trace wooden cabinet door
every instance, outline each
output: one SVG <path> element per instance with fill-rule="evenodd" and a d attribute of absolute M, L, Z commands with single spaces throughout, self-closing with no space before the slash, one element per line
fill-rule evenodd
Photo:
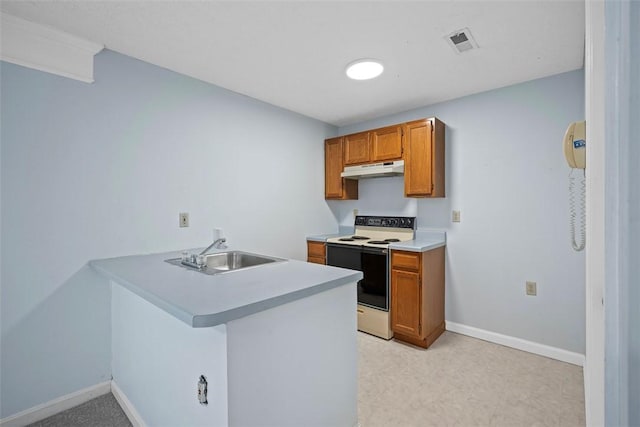
<path fill-rule="evenodd" d="M 307 241 L 308 256 L 307 261 L 309 262 L 321 264 L 326 264 L 326 248 L 325 243 L 321 242 L 311 241 Z"/>
<path fill-rule="evenodd" d="M 344 164 L 349 165 L 366 163 L 370 161 L 370 147 L 369 132 L 363 132 L 355 134 L 344 136 L 344 142 L 345 146 L 344 150 Z"/>
<path fill-rule="evenodd" d="M 343 156 L 343 138 L 333 138 L 325 141 L 325 198 L 342 198 L 343 194 L 343 186 L 342 179 L 340 175 L 343 170 L 343 164 L 342 160 Z"/>
<path fill-rule="evenodd" d="M 401 159 L 403 154 L 402 145 L 402 125 L 396 125 L 374 130 L 370 132 L 371 136 L 371 162 Z"/>
<path fill-rule="evenodd" d="M 325 140 L 325 199 L 358 199 L 358 180 L 348 180 L 341 177 L 344 166 L 344 139 L 340 137 Z"/>
<path fill-rule="evenodd" d="M 433 190 L 433 177 L 432 173 L 433 161 L 432 136 L 432 126 L 430 120 L 421 120 L 405 124 L 405 197 L 420 197 L 429 196 Z"/>
<path fill-rule="evenodd" d="M 421 306 L 422 290 L 420 274 L 416 272 L 392 269 L 391 280 L 391 320 L 392 330 L 400 334 L 419 338 L 421 334 L 421 327 L 420 323 L 421 315 Z"/>

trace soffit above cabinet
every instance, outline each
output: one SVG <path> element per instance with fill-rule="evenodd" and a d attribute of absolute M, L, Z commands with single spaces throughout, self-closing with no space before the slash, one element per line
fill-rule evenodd
<path fill-rule="evenodd" d="M 1 24 L 0 51 L 0 59 L 7 62 L 89 83 L 93 82 L 93 67 L 94 55 L 101 51 L 104 46 L 72 35 L 47 26 L 38 24 L 4 13 L 0 13 Z"/>

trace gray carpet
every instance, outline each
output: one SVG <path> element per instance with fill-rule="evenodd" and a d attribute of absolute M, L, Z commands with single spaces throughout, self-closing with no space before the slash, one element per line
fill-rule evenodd
<path fill-rule="evenodd" d="M 93 399 L 73 408 L 67 410 L 30 425 L 27 427 L 86 427 L 130 427 L 132 426 L 125 414 L 112 394 L 110 393 Z"/>

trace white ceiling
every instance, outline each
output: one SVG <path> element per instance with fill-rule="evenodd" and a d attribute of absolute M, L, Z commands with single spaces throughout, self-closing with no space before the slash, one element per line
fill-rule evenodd
<path fill-rule="evenodd" d="M 584 1 L 461 1 L 457 0 L 412 2 L 396 1 L 307 2 L 303 1 L 274 2 L 218 1 L 1 1 L 2 11 L 38 23 L 45 24 L 104 45 L 109 49 L 170 69 L 317 119 L 340 126 L 554 74 L 582 68 L 584 54 Z M 357 58 L 378 58 L 385 64 L 385 72 L 377 80 L 351 81 L 344 74 L 345 66 Z M 461 54 L 454 53 L 444 36 L 465 27 L 470 29 L 480 48 Z"/>

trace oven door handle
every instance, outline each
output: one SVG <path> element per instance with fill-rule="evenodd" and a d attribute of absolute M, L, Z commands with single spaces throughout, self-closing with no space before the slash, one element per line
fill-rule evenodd
<path fill-rule="evenodd" d="M 375 248 L 363 246 L 362 248 L 362 252 L 365 253 L 377 254 L 381 254 L 385 255 L 388 254 L 388 249 L 386 248 Z"/>

